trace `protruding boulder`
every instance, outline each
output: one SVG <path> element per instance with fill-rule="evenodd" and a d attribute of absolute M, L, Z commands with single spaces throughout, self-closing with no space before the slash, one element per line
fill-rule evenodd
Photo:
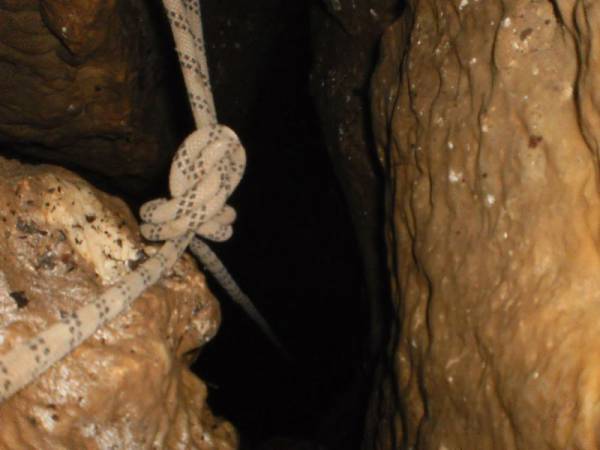
<path fill-rule="evenodd" d="M 220 319 L 219 306 L 207 288 L 204 277 L 189 256 L 185 256 L 158 283 L 137 299 L 130 310 L 99 330 L 71 354 L 51 368 L 36 381 L 0 405 L 0 448 L 9 450 L 28 448 L 51 449 L 131 449 L 144 448 L 213 450 L 237 448 L 237 436 L 230 423 L 214 418 L 206 403 L 206 385 L 187 368 L 200 348 L 215 335 Z M 98 191 L 70 172 L 50 165 L 33 167 L 0 158 L 0 233 L 3 237 L 0 249 L 0 354 L 90 301 L 156 249 L 142 245 L 135 220 L 123 202 Z"/>

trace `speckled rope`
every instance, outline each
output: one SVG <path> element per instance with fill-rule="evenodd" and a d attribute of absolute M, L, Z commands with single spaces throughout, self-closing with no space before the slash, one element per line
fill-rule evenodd
<path fill-rule="evenodd" d="M 235 211 L 224 203 L 240 181 L 246 164 L 245 152 L 236 134 L 228 128 L 218 124 L 209 81 L 198 0 L 163 0 L 172 29 L 197 129 L 184 142 L 176 152 L 170 171 L 169 184 L 172 199 L 158 199 L 142 205 L 140 213 L 143 222 L 141 232 L 148 240 L 167 240 L 158 252 L 96 299 L 34 337 L 16 346 L 6 354 L 0 356 L 0 401 L 4 400 L 34 380 L 47 369 L 68 354 L 103 325 L 127 309 L 135 299 L 172 267 L 188 246 L 236 302 L 240 304 L 279 348 L 283 350 L 269 326 L 240 289 L 218 258 L 198 236 L 215 241 L 222 241 L 231 237 Z"/>

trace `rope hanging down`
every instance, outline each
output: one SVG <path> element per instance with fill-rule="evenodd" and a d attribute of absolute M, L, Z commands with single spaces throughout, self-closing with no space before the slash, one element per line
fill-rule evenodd
<path fill-rule="evenodd" d="M 231 237 L 235 211 L 225 203 L 240 181 L 246 164 L 245 152 L 236 134 L 228 128 L 218 124 L 209 79 L 198 0 L 163 0 L 173 34 L 197 129 L 183 143 L 176 152 L 169 175 L 169 186 L 172 199 L 158 199 L 143 205 L 139 214 L 144 222 L 139 230 L 148 240 L 166 240 L 159 251 L 96 299 L 34 337 L 16 346 L 9 352 L 0 356 L 0 401 L 6 399 L 34 380 L 46 370 L 69 353 L 102 326 L 127 309 L 143 291 L 156 282 L 166 270 L 170 269 L 188 246 L 228 293 L 258 324 L 276 346 L 285 351 L 264 319 L 234 281 L 219 259 L 197 235 L 212 241 L 223 241 Z"/>

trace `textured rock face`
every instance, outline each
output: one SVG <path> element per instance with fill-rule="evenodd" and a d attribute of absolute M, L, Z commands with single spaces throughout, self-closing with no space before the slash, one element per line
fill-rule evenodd
<path fill-rule="evenodd" d="M 136 301 L 130 311 L 96 333 L 69 356 L 20 393 L 0 405 L 0 449 L 46 449 L 231 449 L 237 446 L 237 435 L 229 423 L 214 419 L 206 404 L 206 386 L 187 369 L 198 348 L 215 335 L 220 317 L 217 303 L 207 289 L 204 278 L 189 257 L 183 257 L 171 272 Z M 129 270 L 145 254 L 153 251 L 141 245 L 134 219 L 122 202 L 97 191 L 71 173 L 59 168 L 46 166 L 31 167 L 0 159 L 0 227 L 3 238 L 0 246 L 0 353 L 7 351 L 18 341 L 31 336 L 88 301 Z"/>
<path fill-rule="evenodd" d="M 85 1 L 8 0 L 0 2 L 0 74 L 0 141 L 13 151 L 43 160 L 76 165 L 114 179 L 131 190 L 143 187 L 164 167 L 173 149 L 171 121 L 163 91 L 159 86 L 161 61 L 155 26 L 150 21 L 147 3 L 136 0 Z"/>
<path fill-rule="evenodd" d="M 382 187 L 379 167 L 374 156 L 369 124 L 368 86 L 376 57 L 378 43 L 384 29 L 397 15 L 399 0 L 378 0 L 358 2 L 351 0 L 324 1 L 323 3 L 312 7 L 311 22 L 311 37 L 314 56 L 310 79 L 311 87 L 329 153 L 346 198 L 363 260 L 366 294 L 369 307 L 371 341 L 368 348 L 371 357 L 380 351 L 384 331 L 381 325 L 385 314 L 382 305 L 386 302 L 385 291 L 382 287 L 385 282 L 383 266 L 384 262 L 381 228 L 381 195 Z"/>
<path fill-rule="evenodd" d="M 389 30 L 383 42 L 381 63 L 373 82 L 373 104 L 376 138 L 390 177 L 388 237 L 396 318 L 391 358 L 394 370 L 383 375 L 379 394 L 373 398 L 367 448 L 386 449 L 599 449 L 599 326 L 600 261 L 597 246 L 600 212 L 597 180 L 599 129 L 597 51 L 600 16 L 597 2 L 548 3 L 513 0 L 503 2 L 418 0 L 409 2 L 402 19 Z"/>

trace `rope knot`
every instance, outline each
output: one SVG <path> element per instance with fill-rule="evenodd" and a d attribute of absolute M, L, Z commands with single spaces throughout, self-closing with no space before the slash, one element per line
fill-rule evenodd
<path fill-rule="evenodd" d="M 227 199 L 240 182 L 246 163 L 245 151 L 237 135 L 229 127 L 216 124 L 205 126 L 195 131 L 185 139 L 176 152 L 170 169 L 169 184 L 171 199 L 160 198 L 146 203 L 140 208 L 140 216 L 144 222 L 139 229 L 147 240 L 166 240 L 175 238 L 191 232 L 212 241 L 225 241 L 232 235 L 232 224 L 236 217 L 234 209 L 226 204 Z"/>

